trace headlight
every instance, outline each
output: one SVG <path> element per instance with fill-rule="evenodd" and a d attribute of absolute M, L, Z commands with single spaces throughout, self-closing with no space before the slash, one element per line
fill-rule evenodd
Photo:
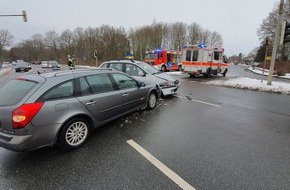
<path fill-rule="evenodd" d="M 160 85 L 161 88 L 168 87 L 175 87 L 176 86 L 175 82 L 169 81 L 162 83 Z"/>

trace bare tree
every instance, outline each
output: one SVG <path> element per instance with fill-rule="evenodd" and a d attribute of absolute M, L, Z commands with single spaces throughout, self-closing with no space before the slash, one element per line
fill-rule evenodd
<path fill-rule="evenodd" d="M 270 38 L 273 42 L 274 41 L 276 30 L 276 29 L 278 26 L 279 10 L 279 6 L 278 2 L 277 2 L 274 7 L 272 11 L 273 12 L 270 12 L 267 18 L 265 18 L 260 26 L 257 31 L 257 34 L 262 44 L 265 42 L 266 38 Z M 290 0 L 285 0 L 284 3 L 284 8 L 282 18 L 284 20 L 290 20 Z M 288 54 L 290 54 L 290 44 L 286 44 L 282 47 L 283 48 L 278 50 L 279 51 L 281 50 L 281 58 L 284 59 L 288 56 L 284 56 Z"/>
<path fill-rule="evenodd" d="M 171 24 L 170 32 L 171 36 L 170 34 L 171 47 L 175 50 L 181 50 L 181 48 L 185 45 L 187 36 L 187 25 L 184 23 L 180 22 L 176 22 L 176 23 Z"/>
<path fill-rule="evenodd" d="M 260 40 L 264 41 L 267 38 L 265 37 L 269 37 L 273 40 L 274 39 L 277 26 L 278 22 L 279 10 L 279 6 L 278 2 L 277 2 L 274 7 L 272 11 L 273 12 L 270 12 L 267 18 L 265 18 L 260 26 L 257 31 L 257 35 L 258 35 Z M 284 8 L 282 18 L 284 20 L 289 20 L 290 18 L 290 0 L 286 0 L 285 2 L 284 0 Z"/>
<path fill-rule="evenodd" d="M 164 37 L 168 31 L 168 29 L 167 25 L 161 22 L 157 23 L 154 19 L 152 26 L 153 34 L 153 36 L 150 36 L 153 38 L 153 42 L 152 46 L 155 47 L 162 47 L 164 41 Z"/>
<path fill-rule="evenodd" d="M 99 44 L 101 54 L 103 59 L 117 59 L 124 58 L 126 52 L 128 40 L 126 36 L 127 35 L 124 28 L 123 27 L 115 28 L 107 25 L 103 25 L 100 29 L 100 38 L 98 42 Z"/>
<path fill-rule="evenodd" d="M 73 55 L 78 58 L 78 63 L 90 64 L 94 62 L 94 51 L 98 50 L 98 60 L 118 59 L 123 58 L 128 51 L 134 54 L 135 59 L 139 59 L 143 60 L 143 56 L 147 50 L 151 50 L 159 47 L 169 49 L 180 50 L 184 44 L 192 44 L 205 43 L 209 45 L 222 45 L 222 36 L 216 31 L 212 32 L 209 30 L 203 30 L 199 24 L 193 23 L 189 26 L 182 22 L 178 22 L 170 24 L 159 22 L 154 20 L 152 24 L 140 27 L 130 28 L 127 33 L 123 27 L 118 28 L 107 25 L 103 25 L 97 28 L 90 28 L 84 29 L 79 27 L 71 31 L 67 29 L 65 30 L 59 35 L 54 31 L 47 32 L 44 37 L 38 34 L 33 36 L 32 39 L 24 41 L 13 48 L 13 57 L 17 57 L 17 52 L 22 56 L 25 52 L 24 48 L 28 49 L 34 52 L 33 56 L 27 53 L 28 59 L 55 59 L 63 61 L 67 59 L 67 55 Z"/>
<path fill-rule="evenodd" d="M 216 31 L 212 32 L 209 38 L 208 44 L 207 45 L 212 47 L 213 46 L 222 46 L 223 44 L 223 42 L 221 34 Z"/>
<path fill-rule="evenodd" d="M 59 47 L 59 36 L 57 32 L 53 31 L 50 31 L 45 34 L 45 36 L 44 41 L 46 46 L 50 51 L 46 58 L 49 59 L 58 59 L 59 57 L 58 51 Z"/>
<path fill-rule="evenodd" d="M 92 64 L 96 63 L 95 62 L 94 52 L 97 50 L 101 50 L 98 47 L 98 43 L 99 35 L 98 30 L 90 27 L 85 30 L 85 43 L 87 47 L 87 51 L 86 55 L 89 62 L 91 60 Z"/>
<path fill-rule="evenodd" d="M 152 28 L 148 26 L 143 27 L 137 28 L 135 29 L 131 28 L 129 32 L 128 38 L 132 47 L 133 53 L 135 56 L 135 58 L 139 58 L 141 61 L 143 58 L 143 56 L 145 51 L 154 47 L 154 43 L 153 32 Z"/>
<path fill-rule="evenodd" d="M 8 30 L 0 30 L 0 61 L 1 61 L 4 48 L 9 46 L 12 45 L 13 41 L 13 39 L 14 37 L 10 34 Z"/>
<path fill-rule="evenodd" d="M 65 59 L 68 55 L 72 55 L 74 51 L 75 47 L 74 43 L 74 39 L 73 32 L 68 29 L 64 30 L 61 34 L 59 38 L 60 40 L 60 48 L 63 54 L 63 57 L 65 57 Z"/>
<path fill-rule="evenodd" d="M 83 62 L 83 59 L 86 59 L 86 50 L 85 37 L 85 33 L 83 28 L 79 27 L 77 27 L 73 32 L 73 41 L 74 39 L 75 47 L 74 52 L 72 52 L 72 56 L 76 59 L 77 59 L 77 62 Z"/>
<path fill-rule="evenodd" d="M 202 40 L 203 28 L 197 23 L 191 23 L 193 24 L 189 25 L 187 31 L 188 29 L 188 43 L 192 45 L 200 43 Z"/>
<path fill-rule="evenodd" d="M 257 33 L 259 37 L 260 40 L 265 40 L 267 36 L 268 37 L 271 37 L 269 38 L 274 39 L 275 35 L 275 33 L 278 21 L 278 6 L 275 6 L 274 10 L 270 13 L 269 14 L 267 18 L 263 20 L 262 24 L 260 26 L 257 31 Z"/>
<path fill-rule="evenodd" d="M 212 33 L 210 30 L 206 29 L 207 30 L 203 30 L 201 37 L 201 39 L 200 43 L 207 44 L 209 44 L 210 40 L 210 37 Z"/>
<path fill-rule="evenodd" d="M 35 34 L 34 36 L 33 34 L 31 41 L 32 41 L 32 45 L 34 50 L 33 53 L 34 51 L 33 60 L 37 61 L 35 60 L 42 60 L 42 59 L 45 55 L 44 56 L 45 50 L 45 46 L 44 39 L 42 34 Z"/>
<path fill-rule="evenodd" d="M 25 40 L 23 41 L 17 45 L 18 48 L 16 49 L 19 60 L 20 59 L 27 61 L 35 60 L 35 56 L 36 56 L 34 52 L 35 52 L 35 50 L 34 45 L 32 40 Z"/>

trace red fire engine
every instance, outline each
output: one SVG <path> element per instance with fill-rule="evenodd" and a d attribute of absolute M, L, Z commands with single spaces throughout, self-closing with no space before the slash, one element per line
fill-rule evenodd
<path fill-rule="evenodd" d="M 181 59 L 182 55 L 181 51 L 167 50 L 166 50 L 158 48 L 152 51 L 147 51 L 145 55 L 145 62 L 150 64 L 157 69 L 163 71 L 163 72 L 171 70 L 179 70 L 179 72 L 182 68 L 182 66 Z"/>
<path fill-rule="evenodd" d="M 182 69 L 191 76 L 193 76 L 201 74 L 209 77 L 212 75 L 216 75 L 220 73 L 224 76 L 225 76 L 228 70 L 228 66 L 226 57 L 224 54 L 224 49 L 219 47 L 207 47 L 203 45 L 192 45 L 185 47 L 182 51 Z"/>

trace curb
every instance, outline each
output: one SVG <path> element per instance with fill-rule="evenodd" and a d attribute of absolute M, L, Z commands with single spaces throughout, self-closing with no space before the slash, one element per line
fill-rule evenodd
<path fill-rule="evenodd" d="M 289 80 L 290 82 L 290 78 L 282 77 L 284 76 L 273 75 L 273 77 L 280 79 Z M 257 73 L 247 67 L 242 67 L 246 69 L 246 70 L 258 75 L 262 75 L 263 74 Z M 260 68 L 255 68 L 258 70 L 262 71 L 262 69 Z M 263 75 L 266 76 L 268 76 L 268 69 L 265 73 L 267 73 L 267 74 L 267 75 Z"/>

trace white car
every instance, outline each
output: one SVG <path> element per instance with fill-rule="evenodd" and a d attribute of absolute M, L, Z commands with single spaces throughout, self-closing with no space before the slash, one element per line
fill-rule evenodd
<path fill-rule="evenodd" d="M 179 87 L 179 81 L 175 78 L 174 77 L 163 72 L 159 71 L 147 63 L 141 61 L 133 60 L 113 60 L 102 63 L 99 68 L 111 68 L 116 70 L 121 71 L 131 76 L 137 80 L 142 81 L 149 84 L 157 84 L 161 89 L 163 97 L 164 96 L 175 94 Z"/>
<path fill-rule="evenodd" d="M 56 61 L 54 60 L 51 60 L 47 61 L 42 61 L 41 63 L 41 67 L 44 68 L 59 69 L 60 68 L 60 64 Z"/>

